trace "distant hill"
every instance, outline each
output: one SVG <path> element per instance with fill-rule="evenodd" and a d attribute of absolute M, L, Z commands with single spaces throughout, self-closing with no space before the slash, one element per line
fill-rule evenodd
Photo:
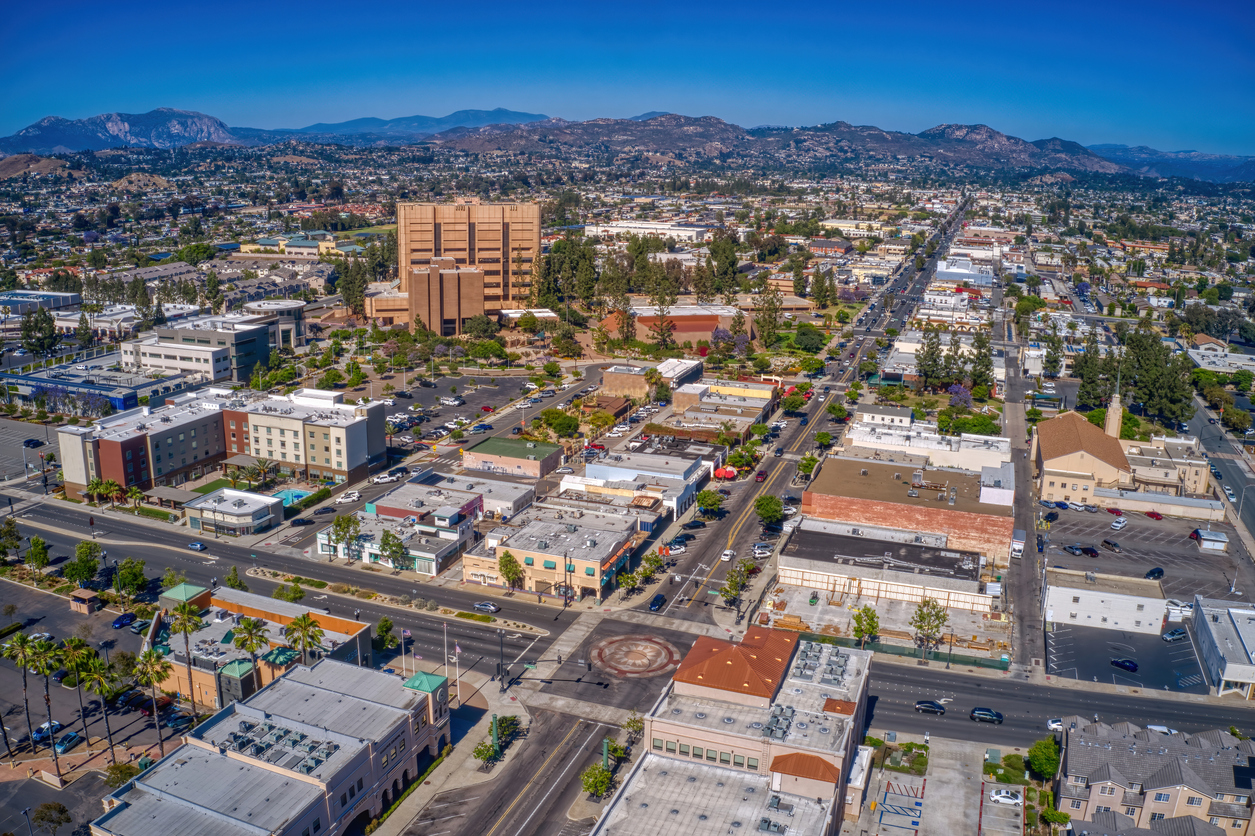
<path fill-rule="evenodd" d="M 66 168 L 68 164 L 62 160 L 42 157 L 32 154 L 20 154 L 0 159 L 0 180 L 20 177 L 27 174 L 37 174 L 44 175 L 60 171 Z"/>
<path fill-rule="evenodd" d="M 46 117 L 11 136 L 0 139 L 0 151 L 8 153 L 61 153 L 88 150 L 94 151 L 121 146 L 172 148 L 203 141 L 222 142 L 236 142 L 229 129 L 220 119 L 196 112 L 165 108 L 159 108 L 143 114 L 107 113 L 79 120 L 70 120 L 54 116 Z"/>
<path fill-rule="evenodd" d="M 318 123 L 292 132 L 301 133 L 348 135 L 365 133 L 384 134 L 391 133 L 429 135 L 460 127 L 472 128 L 500 124 L 521 124 L 549 119 L 545 115 L 520 112 L 497 108 L 492 110 L 461 110 L 443 117 L 415 116 L 385 120 L 377 118 L 364 118 L 338 123 Z"/>
<path fill-rule="evenodd" d="M 670 112 L 655 111 L 652 111 L 628 118 L 629 121 L 645 121 L 659 116 L 670 115 Z"/>
<path fill-rule="evenodd" d="M 1207 154 L 1192 150 L 1169 152 L 1164 152 L 1145 146 L 1130 146 L 1118 144 L 1099 144 L 1088 146 L 1089 150 L 1102 157 L 1124 165 L 1137 172 L 1148 176 L 1169 177 L 1177 176 L 1186 178 L 1218 182 L 1245 182 L 1255 180 L 1255 156 L 1242 156 Z"/>

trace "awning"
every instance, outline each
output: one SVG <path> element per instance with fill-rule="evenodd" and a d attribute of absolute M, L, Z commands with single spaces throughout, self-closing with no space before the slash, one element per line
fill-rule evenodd
<path fill-rule="evenodd" d="M 202 494 L 196 492 L 168 486 L 156 486 L 144 492 L 145 498 L 161 501 L 168 501 L 180 505 L 201 498 Z"/>

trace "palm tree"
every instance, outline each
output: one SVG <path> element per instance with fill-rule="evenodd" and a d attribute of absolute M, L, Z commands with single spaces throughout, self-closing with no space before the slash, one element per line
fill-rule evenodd
<path fill-rule="evenodd" d="M 115 677 L 111 667 L 102 659 L 98 656 L 92 655 L 79 675 L 80 686 L 85 684 L 90 691 L 100 697 L 102 714 L 104 718 L 111 762 L 116 764 L 116 757 L 114 753 L 110 724 L 108 718 L 107 702 L 113 695 L 117 686 Z"/>
<path fill-rule="evenodd" d="M 111 480 L 104 480 L 101 485 L 101 493 L 107 495 L 110 501 L 111 508 L 113 507 L 118 494 L 122 492 L 121 486 L 115 481 Z"/>
<path fill-rule="evenodd" d="M 137 486 L 131 486 L 126 492 L 126 498 L 132 503 L 135 508 L 139 508 L 139 503 L 143 500 L 145 495 L 142 489 Z"/>
<path fill-rule="evenodd" d="M 291 644 L 299 645 L 301 649 L 303 662 L 308 665 L 308 645 L 318 645 L 324 637 L 324 631 L 308 612 L 294 619 L 284 628 L 285 638 Z"/>
<path fill-rule="evenodd" d="M 84 741 L 88 740 L 87 723 L 83 701 L 83 691 L 82 674 L 92 659 L 96 659 L 96 650 L 82 638 L 75 636 L 66 640 L 61 653 L 63 663 L 76 679 L 76 690 L 80 707 L 80 720 L 82 725 Z"/>
<path fill-rule="evenodd" d="M 60 779 L 59 761 L 52 729 L 52 715 L 50 693 L 50 677 L 59 669 L 61 662 L 60 649 L 50 641 L 40 641 L 33 644 L 30 662 L 31 669 L 38 675 L 42 675 L 45 682 L 44 687 L 49 733 L 49 737 L 56 775 Z"/>
<path fill-rule="evenodd" d="M 163 656 L 161 652 L 150 648 L 142 653 L 135 662 L 134 673 L 137 683 L 151 689 L 152 715 L 153 722 L 158 734 L 160 755 L 164 759 L 164 739 L 159 721 L 157 707 L 157 686 L 170 676 L 173 670 L 173 665 Z"/>
<path fill-rule="evenodd" d="M 246 617 L 241 619 L 233 632 L 234 636 L 234 646 L 250 654 L 253 666 L 255 692 L 260 689 L 260 681 L 257 663 L 257 650 L 269 647 L 268 629 L 264 620 Z"/>
<path fill-rule="evenodd" d="M 4 656 L 13 662 L 22 673 L 23 691 L 23 699 L 28 735 L 33 752 L 37 752 L 37 745 L 34 739 L 28 696 L 28 673 L 33 656 L 36 643 L 27 635 L 19 632 L 4 646 Z"/>
<path fill-rule="evenodd" d="M 260 484 L 264 485 L 272 473 L 276 468 L 276 464 L 271 460 L 259 458 L 255 466 L 256 471 L 259 475 Z"/>
<path fill-rule="evenodd" d="M 99 478 L 92 478 L 85 487 L 84 492 L 91 496 L 93 502 L 98 504 L 100 495 L 104 493 L 104 482 Z"/>
<path fill-rule="evenodd" d="M 185 661 L 189 692 L 192 706 L 193 724 L 195 724 L 196 709 L 195 690 L 192 679 L 192 671 L 190 649 L 190 636 L 202 628 L 200 610 L 192 603 L 185 601 L 176 606 L 169 626 L 172 634 L 179 634 L 183 636 L 185 647 Z"/>
<path fill-rule="evenodd" d="M 260 482 L 263 477 L 262 472 L 259 466 L 255 464 L 246 466 L 243 469 L 245 475 L 249 482 L 249 489 L 252 490 L 255 482 Z"/>

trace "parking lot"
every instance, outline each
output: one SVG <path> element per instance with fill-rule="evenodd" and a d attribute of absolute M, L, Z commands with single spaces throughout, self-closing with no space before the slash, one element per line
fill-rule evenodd
<path fill-rule="evenodd" d="M 30 465 L 30 473 L 38 473 L 40 453 L 59 452 L 56 431 L 53 427 L 0 418 L 0 478 L 15 479 L 22 479 L 24 462 Z M 22 443 L 28 439 L 35 439 L 43 443 L 40 447 L 32 449 L 25 448 Z"/>
<path fill-rule="evenodd" d="M 1001 791 L 1021 794 L 1021 799 L 1024 788 L 1019 786 L 982 781 L 979 829 L 980 836 L 1019 836 L 1023 831 L 1024 810 L 1022 805 L 1003 804 L 991 801 L 990 794 L 996 791 Z"/>
<path fill-rule="evenodd" d="M 1047 664 L 1050 675 L 1085 681 L 1099 682 L 1121 686 L 1206 695 L 1208 691 L 1192 640 L 1167 643 L 1158 636 L 1067 624 L 1056 624 L 1047 634 Z M 1138 665 L 1138 671 L 1130 672 L 1110 665 L 1113 658 L 1130 659 Z M 1188 626 L 1188 622 L 1169 622 L 1168 628 Z"/>
<path fill-rule="evenodd" d="M 1103 511 L 1095 514 L 1073 511 L 1059 511 L 1060 517 L 1046 534 L 1049 565 L 1140 578 L 1153 568 L 1163 568 L 1164 576 L 1160 582 L 1165 596 L 1187 602 L 1196 594 L 1211 598 L 1243 600 L 1255 592 L 1255 571 L 1234 528 L 1224 523 L 1210 523 L 1210 529 L 1226 534 L 1229 539 L 1229 552 L 1215 554 L 1201 551 L 1188 534 L 1200 525 L 1194 521 L 1169 518 L 1154 520 L 1138 513 L 1126 513 L 1127 526 L 1118 532 L 1110 528 L 1115 517 Z M 1073 556 L 1062 550 L 1073 543 L 1098 549 L 1098 557 Z M 1104 539 L 1114 540 L 1121 546 L 1121 554 L 1100 547 Z"/>

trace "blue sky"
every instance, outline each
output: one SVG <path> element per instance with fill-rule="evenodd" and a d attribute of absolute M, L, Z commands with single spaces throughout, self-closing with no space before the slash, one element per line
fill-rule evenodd
<path fill-rule="evenodd" d="M 652 110 L 717 116 L 745 126 L 845 121 L 916 133 L 940 123 L 982 123 L 1026 139 L 1058 136 L 1088 144 L 1103 142 L 1255 155 L 1255 5 L 1250 2 L 980 2 L 961 4 L 903 0 L 895 4 L 694 2 L 580 3 L 395 3 L 389 4 L 222 2 L 211 4 L 125 0 L 109 3 L 13 3 L 6 11 L 5 49 L 0 56 L 0 134 L 7 135 L 47 115 L 80 118 L 104 112 L 144 112 L 160 105 L 202 111 L 235 126 L 275 128 L 372 116 L 443 115 L 458 109 L 503 107 L 573 119 L 629 116 Z"/>

